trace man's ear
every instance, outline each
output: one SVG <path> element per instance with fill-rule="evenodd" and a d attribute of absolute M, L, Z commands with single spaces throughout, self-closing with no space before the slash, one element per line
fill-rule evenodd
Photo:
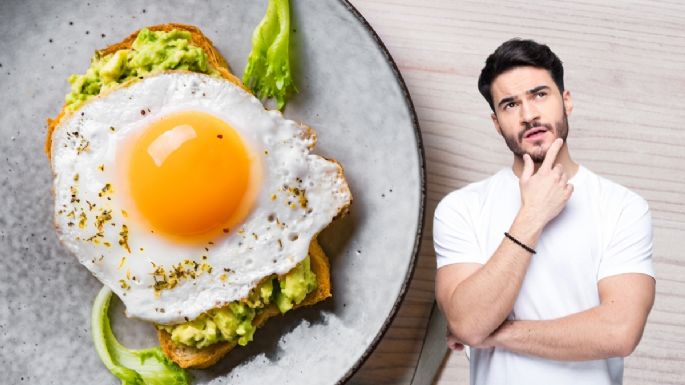
<path fill-rule="evenodd" d="M 496 129 L 501 136 L 502 134 L 502 132 L 501 127 L 497 118 L 496 114 L 494 112 L 491 114 L 491 118 Z"/>
<path fill-rule="evenodd" d="M 570 91 L 566 90 L 565 90 L 562 95 L 563 102 L 565 111 L 568 117 L 571 113 L 573 109 L 573 104 L 572 97 Z"/>

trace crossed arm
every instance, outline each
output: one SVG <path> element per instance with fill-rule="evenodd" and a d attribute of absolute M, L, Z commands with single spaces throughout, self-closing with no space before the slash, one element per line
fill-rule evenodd
<path fill-rule="evenodd" d="M 490 331 L 477 327 L 477 319 L 485 320 L 494 313 L 504 314 L 504 310 L 511 310 L 513 303 L 490 303 L 492 307 L 485 313 L 470 311 L 460 316 L 454 314 L 455 308 L 449 301 L 461 301 L 460 285 L 470 278 L 477 278 L 487 266 L 475 264 L 456 264 L 446 266 L 440 269 L 437 276 L 439 304 L 448 317 L 452 342 L 460 342 L 476 347 L 500 347 L 514 352 L 557 360 L 589 360 L 630 355 L 640 341 L 646 320 L 654 299 L 655 283 L 653 278 L 644 274 L 621 274 L 601 279 L 598 284 L 600 304 L 593 308 L 557 319 L 537 321 L 505 321 L 506 315 L 500 320 L 500 324 Z M 455 284 L 454 278 L 462 276 L 462 281 Z M 449 291 L 448 286 L 453 286 L 454 292 L 446 296 Z M 464 289 L 469 286 L 467 281 Z"/>

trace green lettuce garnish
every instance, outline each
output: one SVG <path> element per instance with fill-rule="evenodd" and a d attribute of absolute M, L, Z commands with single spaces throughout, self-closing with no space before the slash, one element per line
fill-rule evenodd
<path fill-rule="evenodd" d="M 269 98 L 275 98 L 279 110 L 284 109 L 286 96 L 292 92 L 297 92 L 291 73 L 289 56 L 290 21 L 289 0 L 269 0 L 266 14 L 255 30 L 252 37 L 252 48 L 243 77 L 243 81 L 260 99 Z"/>
<path fill-rule="evenodd" d="M 110 372 L 122 380 L 122 385 L 189 385 L 188 373 L 165 356 L 160 347 L 138 350 L 130 350 L 120 344 L 113 334 L 108 314 L 109 306 L 112 295 L 112 291 L 105 286 L 101 289 L 94 302 L 91 318 L 94 344 L 99 357 Z"/>

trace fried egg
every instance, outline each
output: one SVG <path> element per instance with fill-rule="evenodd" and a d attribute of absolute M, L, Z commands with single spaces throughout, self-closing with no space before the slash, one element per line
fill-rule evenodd
<path fill-rule="evenodd" d="M 51 158 L 54 175 L 55 219 L 59 239 L 96 277 L 115 292 L 124 303 L 129 316 L 161 324 L 171 324 L 191 320 L 208 310 L 245 297 L 264 277 L 288 272 L 306 257 L 311 240 L 350 204 L 351 195 L 339 164 L 311 153 L 316 141 L 315 133 L 310 128 L 284 118 L 279 111 L 266 111 L 259 100 L 236 85 L 223 79 L 190 72 L 169 72 L 148 77 L 93 99 L 60 121 L 52 136 Z"/>

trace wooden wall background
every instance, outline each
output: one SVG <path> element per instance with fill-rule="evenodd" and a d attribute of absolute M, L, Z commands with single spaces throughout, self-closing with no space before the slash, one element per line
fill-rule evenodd
<path fill-rule="evenodd" d="M 437 202 L 450 191 L 486 177 L 511 163 L 511 155 L 490 122 L 488 106 L 477 91 L 476 81 L 485 59 L 500 43 L 512 37 L 532 38 L 549 45 L 565 63 L 565 83 L 574 96 L 575 109 L 570 118 L 569 148 L 574 159 L 596 172 L 630 188 L 647 199 L 652 210 L 654 229 L 654 259 L 657 276 L 657 297 L 641 343 L 636 352 L 625 361 L 625 384 L 685 384 L 685 194 L 685 3 L 678 0 L 640 1 L 529 1 L 511 2 L 452 0 L 423 1 L 413 0 L 351 0 L 375 29 L 393 56 L 409 88 L 419 117 L 427 158 L 428 192 L 427 224 L 417 268 L 407 296 L 390 329 L 374 353 L 350 382 L 354 384 L 408 384 L 417 361 L 433 295 L 435 265 L 432 238 L 432 216 Z M 449 355 L 435 382 L 440 385 L 468 383 L 468 363 L 462 353 Z"/>

